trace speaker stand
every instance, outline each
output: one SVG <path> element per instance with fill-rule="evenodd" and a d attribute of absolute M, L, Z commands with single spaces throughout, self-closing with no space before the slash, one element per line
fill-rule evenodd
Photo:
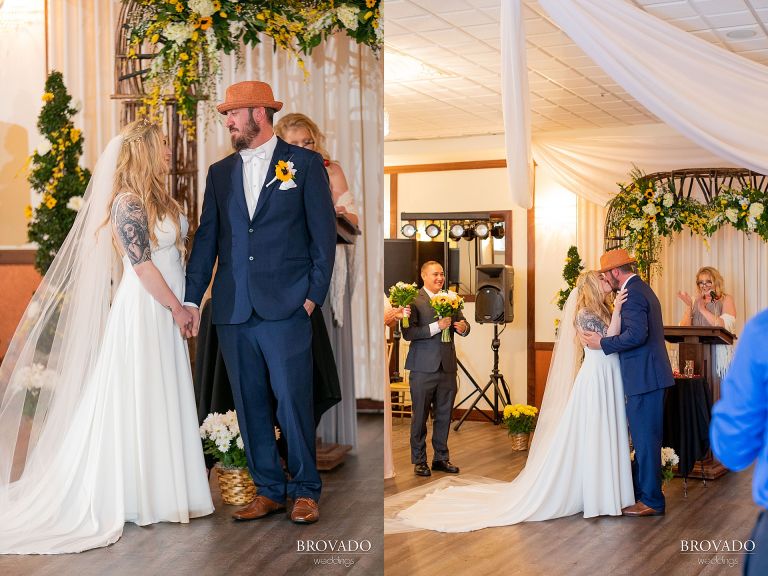
<path fill-rule="evenodd" d="M 499 354 L 500 342 L 498 330 L 498 324 L 494 324 L 494 337 L 491 344 L 494 360 L 493 368 L 488 383 L 481 389 L 471 376 L 469 377 L 476 389 L 460 402 L 459 405 L 476 393 L 477 395 L 473 402 L 454 428 L 456 432 L 474 409 L 476 410 L 487 419 L 495 424 L 501 423 L 503 416 L 503 405 L 500 409 L 499 402 L 503 394 L 507 404 L 511 404 L 510 393 L 503 375 L 499 369 Z M 490 417 L 476 406 L 481 399 L 485 400 L 492 410 L 493 414 L 493 418 Z M 491 386 L 493 386 L 493 402 L 491 402 L 486 393 Z"/>

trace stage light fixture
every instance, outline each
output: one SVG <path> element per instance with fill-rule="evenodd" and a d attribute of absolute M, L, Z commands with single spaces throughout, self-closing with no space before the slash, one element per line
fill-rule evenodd
<path fill-rule="evenodd" d="M 504 223 L 502 222 L 498 222 L 494 224 L 491 233 L 492 237 L 496 239 L 503 239 L 505 234 Z"/>
<path fill-rule="evenodd" d="M 433 222 L 426 226 L 425 233 L 431 238 L 435 238 L 440 235 L 441 229 L 439 225 Z"/>
<path fill-rule="evenodd" d="M 475 224 L 474 228 L 477 238 L 482 239 L 486 239 L 490 232 L 488 224 L 484 222 L 480 222 Z"/>
<path fill-rule="evenodd" d="M 465 234 L 465 229 L 463 224 L 458 222 L 453 224 L 450 228 L 449 233 L 449 237 L 453 240 L 457 241 Z"/>
<path fill-rule="evenodd" d="M 405 238 L 413 238 L 416 234 L 417 230 L 414 224 L 410 222 L 406 222 L 401 228 L 401 232 Z"/>
<path fill-rule="evenodd" d="M 465 229 L 463 237 L 465 240 L 470 241 L 476 238 L 476 233 L 474 228 L 472 225 L 468 225 Z"/>

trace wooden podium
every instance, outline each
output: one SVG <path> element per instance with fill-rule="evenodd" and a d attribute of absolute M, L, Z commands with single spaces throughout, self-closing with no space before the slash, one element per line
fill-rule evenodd
<path fill-rule="evenodd" d="M 684 366 L 686 361 L 692 360 L 694 364 L 694 373 L 703 377 L 707 383 L 713 405 L 720 397 L 720 389 L 721 379 L 717 374 L 714 362 L 714 345 L 732 345 L 737 337 L 725 328 L 714 326 L 664 326 L 665 339 L 669 342 L 679 344 L 679 361 L 680 367 Z M 707 479 L 714 479 L 725 474 L 727 470 L 720 462 L 715 459 L 710 450 L 705 458 L 697 463 L 690 477 L 701 477 Z"/>

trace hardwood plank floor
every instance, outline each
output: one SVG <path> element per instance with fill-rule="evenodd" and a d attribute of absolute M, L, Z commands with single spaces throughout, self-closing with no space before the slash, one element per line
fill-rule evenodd
<path fill-rule="evenodd" d="M 701 575 L 740 574 L 745 556 L 736 554 L 682 554 L 680 540 L 747 540 L 759 510 L 751 501 L 751 471 L 730 473 L 704 486 L 700 480 L 688 481 L 688 498 L 683 498 L 682 479 L 675 478 L 667 488 L 667 516 L 645 518 L 605 517 L 586 520 L 579 515 L 542 522 L 533 522 L 460 534 L 421 531 L 384 536 L 386 574 L 422 576 L 448 574 L 452 576 L 502 574 L 506 576 L 527 575 L 679 575 L 686 576 Z M 466 422 L 457 433 L 451 429 L 449 440 L 452 462 L 461 468 L 461 473 L 512 480 L 523 467 L 528 452 L 511 451 L 505 429 L 484 422 Z M 413 475 L 409 454 L 408 437 L 410 419 L 394 420 L 393 437 L 396 477 L 385 481 L 385 497 L 430 481 Z M 730 560 L 734 565 L 704 563 Z M 431 446 L 428 439 L 428 452 L 431 459 Z M 431 480 L 443 475 L 435 472 Z"/>
<path fill-rule="evenodd" d="M 358 414 L 358 449 L 336 470 L 322 474 L 324 485 L 320 504 L 321 518 L 317 524 L 305 526 L 292 524 L 283 513 L 252 522 L 236 523 L 229 516 L 236 507 L 221 504 L 218 488 L 212 479 L 212 489 L 217 512 L 208 517 L 192 520 L 189 525 L 161 524 L 144 527 L 127 524 L 121 539 L 111 547 L 63 556 L 0 556 L 0 576 L 163 576 L 318 575 L 352 574 L 362 576 L 383 574 L 382 478 L 383 428 L 381 415 Z M 298 540 L 370 540 L 372 552 L 365 554 L 302 554 L 297 552 Z M 314 563 L 339 557 L 354 563 L 349 566 Z"/>

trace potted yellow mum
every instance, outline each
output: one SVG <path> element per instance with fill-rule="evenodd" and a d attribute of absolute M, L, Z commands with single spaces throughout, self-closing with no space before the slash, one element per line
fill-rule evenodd
<path fill-rule="evenodd" d="M 537 408 L 533 406 L 523 404 L 505 405 L 503 416 L 503 423 L 507 426 L 508 434 L 512 439 L 512 449 L 518 451 L 523 451 L 527 450 L 531 431 L 535 428 L 535 423 L 538 412 Z"/>

